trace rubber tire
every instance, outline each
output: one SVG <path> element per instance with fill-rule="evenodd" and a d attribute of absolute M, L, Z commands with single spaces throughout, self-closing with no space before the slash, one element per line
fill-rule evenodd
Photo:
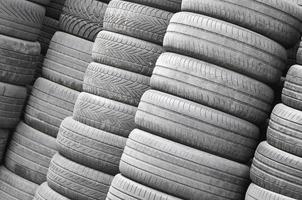
<path fill-rule="evenodd" d="M 61 195 L 50 188 L 46 182 L 44 183 L 38 187 L 37 192 L 36 190 L 35 196 L 33 200 L 71 200 Z"/>
<path fill-rule="evenodd" d="M 135 182 L 125 177 L 120 174 L 119 174 L 114 177 L 114 178 L 111 184 L 106 200 L 119 200 L 123 199 L 132 200 L 146 200 L 150 199 L 155 200 L 180 200 L 180 199 L 161 192 L 148 187 Z"/>
<path fill-rule="evenodd" d="M 165 50 L 196 58 L 237 72 L 258 80 L 265 83 L 272 84 L 278 82 L 286 65 L 287 58 L 286 51 L 281 45 L 263 36 L 243 28 L 224 21 L 198 14 L 183 12 L 181 12 L 174 15 L 171 20 L 164 41 L 164 46 Z"/>
<path fill-rule="evenodd" d="M 45 17 L 43 22 L 43 26 L 42 26 L 40 34 L 38 40 L 41 46 L 41 54 L 46 55 L 50 42 L 53 36 L 59 29 L 59 21 L 55 19 L 49 17 Z"/>
<path fill-rule="evenodd" d="M 92 57 L 94 61 L 100 63 L 114 67 L 126 70 L 148 76 L 151 76 L 153 69 L 155 66 L 156 61 L 160 55 L 164 51 L 162 46 L 131 37 L 111 32 L 101 31 L 98 35 L 95 41 L 92 52 Z"/>
<path fill-rule="evenodd" d="M 92 127 L 86 125 L 81 123 L 73 120 L 70 116 L 62 122 L 57 138 L 57 143 L 60 154 L 69 159 L 82 165 L 110 174 L 114 175 L 119 172 L 119 162 L 124 148 L 126 144 L 126 138 L 111 134 Z"/>
<path fill-rule="evenodd" d="M 38 186 L 38 185 L 20 177 L 11 172 L 7 169 L 1 165 L 0 170 L 0 185 L 1 185 L 0 189 L 0 193 L 1 199 L 10 200 L 32 200 L 34 196 L 34 194 Z"/>
<path fill-rule="evenodd" d="M 302 111 L 302 88 L 301 90 L 302 84 L 302 66 L 298 65 L 293 65 L 289 70 L 286 76 L 286 78 L 284 86 L 282 93 L 282 102 L 287 105 L 291 107 Z"/>
<path fill-rule="evenodd" d="M 143 96 L 139 105 L 135 118 L 136 125 L 140 128 L 147 131 L 176 142 L 229 159 L 241 162 L 247 162 L 252 158 L 258 143 L 259 135 L 259 130 L 257 126 L 241 119 L 232 116 L 217 110 L 174 96 L 154 90 L 148 90 Z"/>
<path fill-rule="evenodd" d="M 4 35 L 0 35 L 0 61 L 1 59 L 0 68 L 0 79 L 2 82 L 6 82 L 17 85 L 25 85 L 30 84 L 33 80 L 34 76 L 40 57 L 40 44 L 37 42 L 31 42 L 18 39 L 10 37 Z"/>
<path fill-rule="evenodd" d="M 51 136 L 56 137 L 61 123 L 67 116 L 71 116 L 74 108 L 74 105 L 79 94 L 79 92 L 65 87 L 55 83 L 43 78 L 38 78 L 33 86 L 33 89 L 27 105 L 24 118 L 26 123 L 30 126 L 42 132 Z"/>
<path fill-rule="evenodd" d="M 181 9 L 181 4 L 182 0 L 164 0 L 166 1 L 158 0 L 126 0 L 130 2 L 131 2 L 148 6 L 160 9 L 165 10 L 172 12 L 179 12 Z"/>
<path fill-rule="evenodd" d="M 60 32 L 56 32 L 51 40 L 47 54 L 44 60 L 42 71 L 42 76 L 52 81 L 75 90 L 82 91 L 84 75 L 88 65 L 92 61 L 91 56 L 93 43 L 87 40 L 82 39 L 66 33 Z"/>
<path fill-rule="evenodd" d="M 61 19 L 60 18 L 60 16 L 63 10 L 64 5 L 66 0 L 51 0 L 47 7 L 46 8 L 46 16 L 53 18 L 57 20 Z"/>
<path fill-rule="evenodd" d="M 51 159 L 57 151 L 55 138 L 54 138 L 32 128 L 22 122 L 20 122 L 15 131 L 13 135 L 7 150 L 5 160 L 5 166 L 11 171 L 17 175 L 21 176 L 21 177 L 33 182 L 39 184 L 39 185 L 46 181 L 46 176 Z"/>
<path fill-rule="evenodd" d="M 50 0 L 28 0 L 30 1 L 41 5 L 46 6 L 49 4 Z"/>
<path fill-rule="evenodd" d="M 143 5 L 130 2 L 123 1 L 117 0 L 112 0 L 108 5 L 104 19 L 104 23 L 103 25 L 105 30 L 115 32 L 133 37 L 155 43 L 161 45 L 169 23 L 173 13 Z"/>
<path fill-rule="evenodd" d="M 66 0 L 60 19 L 60 29 L 63 31 L 71 34 L 88 40 L 93 41 L 97 35 L 103 28 L 103 20 L 107 6 L 107 4 L 97 0 Z"/>
<path fill-rule="evenodd" d="M 285 152 L 274 147 L 270 145 L 266 142 L 261 142 L 256 151 L 250 173 L 251 178 L 253 182 L 261 187 L 274 192 L 296 199 L 302 199 L 301 189 L 302 191 L 302 158 Z"/>
<path fill-rule="evenodd" d="M 20 119 L 21 113 L 22 115 L 23 108 L 27 95 L 27 91 L 25 87 L 18 86 L 0 82 L 0 128 L 3 129 L 12 129 L 16 126 Z"/>
<path fill-rule="evenodd" d="M 157 61 L 150 83 L 152 88 L 158 90 L 178 96 L 186 99 L 191 100 L 249 121 L 256 124 L 260 124 L 268 118 L 274 98 L 274 93 L 272 89 L 266 85 L 260 82 L 237 73 L 199 60 L 173 53 L 163 53 Z"/>
<path fill-rule="evenodd" d="M 148 133 L 137 129 L 135 129 L 130 135 L 120 162 L 120 170 L 122 174 L 132 180 L 147 186 L 175 196 L 180 198 L 193 200 L 208 199 L 215 199 L 219 200 L 226 199 L 243 199 L 249 182 L 249 167 L 217 156 L 200 151 Z"/>
<path fill-rule="evenodd" d="M 82 92 L 79 96 L 76 102 L 74 109 L 73 115 L 73 119 L 92 127 L 100 129 L 120 136 L 127 137 L 130 133 L 135 127 L 134 117 L 137 110 L 137 108 L 133 106 L 122 103 L 101 97 L 97 96 L 87 93 Z"/>
<path fill-rule="evenodd" d="M 89 93 L 93 94 L 117 101 L 135 106 L 138 106 L 140 100 L 142 95 L 146 91 L 150 88 L 150 78 L 146 76 L 124 70 L 93 62 L 89 65 L 85 73 L 83 87 L 83 91 Z"/>
<path fill-rule="evenodd" d="M 99 171 L 88 168 L 77 163 L 69 160 L 58 154 L 56 154 L 52 159 L 47 178 L 48 185 L 54 190 L 64 196 L 71 199 L 92 200 L 105 200 L 107 192 L 108 192 L 113 176 L 104 173 Z"/>
<path fill-rule="evenodd" d="M 26 0 L 1 0 L 0 5 L 0 34 L 9 36 L 30 41 L 37 41 L 46 11 L 44 7 Z"/>
<path fill-rule="evenodd" d="M 6 148 L 10 134 L 10 132 L 9 131 L 4 129 L 0 129 L 0 162 L 1 164 L 4 157 L 6 150 Z"/>

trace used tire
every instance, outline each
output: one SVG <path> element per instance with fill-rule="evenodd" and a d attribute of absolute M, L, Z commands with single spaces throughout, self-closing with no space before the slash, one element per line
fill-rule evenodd
<path fill-rule="evenodd" d="M 128 140 L 121 160 L 120 167 L 121 174 L 132 180 L 147 186 L 175 196 L 181 198 L 191 200 L 195 200 L 206 199 L 204 200 L 215 199 L 219 200 L 226 199 L 243 199 L 249 182 L 249 167 L 226 159 L 191 148 L 156 136 L 139 130 L 135 129 L 131 134 Z"/>
<path fill-rule="evenodd" d="M 149 89 L 150 79 L 149 77 L 135 73 L 120 69 L 97 63 L 91 63 L 86 70 L 84 78 L 83 91 L 117 101 L 135 106 L 139 104 L 140 99 L 144 92 Z"/>
<path fill-rule="evenodd" d="M 270 145 L 266 142 L 262 142 L 257 148 L 251 169 L 250 175 L 253 182 L 261 187 L 274 192 L 296 199 L 302 199 L 302 192 L 301 194 L 302 186 L 302 158 L 285 152 L 274 147 Z"/>
<path fill-rule="evenodd" d="M 4 129 L 0 129 L 0 163 L 2 163 L 2 159 L 3 160 L 6 149 L 6 148 L 8 141 L 10 133 L 9 131 Z"/>
<path fill-rule="evenodd" d="M 27 91 L 25 87 L 17 86 L 5 83 L 0 82 L 0 128 L 8 129 L 12 129 L 16 126 L 20 119 L 20 118 L 27 95 Z"/>
<path fill-rule="evenodd" d="M 46 182 L 39 186 L 36 192 L 33 200 L 71 200 L 67 198 L 56 192 L 50 188 Z"/>
<path fill-rule="evenodd" d="M 45 13 L 45 9 L 43 6 L 33 3 L 29 1 L 21 0 L 1 0 L 0 5 L 0 34 L 6 35 L 26 40 L 32 41 L 36 41 L 39 35 Z"/>
<path fill-rule="evenodd" d="M 88 65 L 92 61 L 91 56 L 92 49 L 93 43 L 87 40 L 82 39 L 66 33 L 60 32 L 56 32 L 51 41 L 49 47 L 48 51 L 44 60 L 42 71 L 42 75 L 48 79 L 52 81 L 60 84 L 75 90 L 82 91 L 83 81 L 84 75 Z"/>
<path fill-rule="evenodd" d="M 165 10 L 172 12 L 179 12 L 181 9 L 181 4 L 182 0 L 164 0 L 166 1 L 158 0 L 127 0 L 127 1 L 152 7 Z"/>
<path fill-rule="evenodd" d="M 79 92 L 65 87 L 55 83 L 43 78 L 38 78 L 33 86 L 33 89 L 28 102 L 25 113 L 25 122 L 32 127 L 42 132 L 51 136 L 56 137 L 61 123 L 67 116 L 71 116 L 73 111 L 75 102 L 79 94 Z"/>
<path fill-rule="evenodd" d="M 64 5 L 66 0 L 51 0 L 47 7 L 46 8 L 46 16 L 53 18 L 57 20 L 61 19 L 60 18 L 60 16 L 63 10 Z"/>
<path fill-rule="evenodd" d="M 28 0 L 30 1 L 38 4 L 43 5 L 45 6 L 49 4 L 50 0 Z"/>
<path fill-rule="evenodd" d="M 114 175 L 119 172 L 119 164 L 121 156 L 123 152 L 124 147 L 126 143 L 126 138 L 111 134 L 92 127 L 86 125 L 81 123 L 74 120 L 70 117 L 68 117 L 62 122 L 57 138 L 57 143 L 60 154 L 67 158 L 85 166 L 110 174 Z"/>
<path fill-rule="evenodd" d="M 260 82 L 237 73 L 199 60 L 173 53 L 163 53 L 157 61 L 151 80 L 151 87 L 155 89 L 194 101 L 236 116 L 256 124 L 260 124 L 268 118 L 268 115 L 271 111 L 271 105 L 274 99 L 274 93 L 272 89 L 266 85 Z"/>
<path fill-rule="evenodd" d="M 66 0 L 64 6 L 63 11 L 60 18 L 60 29 L 66 32 L 85 39 L 92 41 L 94 40 L 98 33 L 102 30 L 103 20 L 107 6 L 107 4 L 97 0 Z"/>
<path fill-rule="evenodd" d="M 106 174 L 96 170 L 91 169 L 71 161 L 58 154 L 53 157 L 48 173 L 47 178 L 48 185 L 54 190 L 64 196 L 71 199 L 92 200 L 106 200 L 106 195 L 109 189 L 113 176 Z"/>
<path fill-rule="evenodd" d="M 111 32 L 101 31 L 98 35 L 95 41 L 92 52 L 92 57 L 94 61 L 107 65 L 130 71 L 151 77 L 153 69 L 158 58 L 163 51 L 163 47 L 155 44 L 138 39 L 131 37 Z"/>
<path fill-rule="evenodd" d="M 112 0 L 108 5 L 104 19 L 104 29 L 110 31 L 119 33 L 158 44 L 162 44 L 164 36 L 166 32 L 168 25 L 173 13 L 143 5 L 130 2 L 116 0 Z"/>
<path fill-rule="evenodd" d="M 217 155 L 233 160 L 242 162 L 246 162 L 253 157 L 254 152 L 258 143 L 259 131 L 258 127 L 248 122 L 211 108 L 174 96 L 154 90 L 148 90 L 143 96 L 140 103 L 135 117 L 135 121 L 139 128 L 176 142 Z"/>
<path fill-rule="evenodd" d="M 51 39 L 55 33 L 55 32 L 59 30 L 59 21 L 55 19 L 49 17 L 45 17 L 43 22 L 43 26 L 42 26 L 40 34 L 38 40 L 41 46 L 41 54 L 46 55 Z"/>
<path fill-rule="evenodd" d="M 5 165 L 9 170 L 22 177 L 37 184 L 41 184 L 46 181 L 46 176 L 51 159 L 57 151 L 55 138 L 54 138 L 32 128 L 22 122 L 20 122 L 15 131 L 8 147 L 5 159 Z"/>
<path fill-rule="evenodd" d="M 259 34 L 224 21 L 198 14 L 185 12 L 181 12 L 174 15 L 171 20 L 164 41 L 164 48 L 169 51 L 189 56 L 224 67 L 266 83 L 272 84 L 278 82 L 282 74 L 282 70 L 285 69 L 287 59 L 286 50 L 279 44 Z"/>
<path fill-rule="evenodd" d="M 135 127 L 134 118 L 137 108 L 132 106 L 108 99 L 90 94 L 82 92 L 79 96 L 76 102 L 73 114 L 73 119 L 85 124 L 105 131 L 125 137 L 127 138 L 130 133 Z"/>

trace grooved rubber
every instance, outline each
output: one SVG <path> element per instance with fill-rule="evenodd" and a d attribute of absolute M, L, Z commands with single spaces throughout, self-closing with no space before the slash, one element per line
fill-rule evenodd
<path fill-rule="evenodd" d="M 108 5 L 100 1 L 94 0 L 66 0 L 60 19 L 60 29 L 66 32 L 88 40 L 94 41 L 94 40 L 97 35 L 102 29 L 103 24 L 103 20 L 107 6 Z"/>
<path fill-rule="evenodd" d="M 46 6 L 49 4 L 50 0 L 28 0 L 30 1 L 41 5 Z"/>
<path fill-rule="evenodd" d="M 200 151 L 156 136 L 136 129 L 130 135 L 121 159 L 120 168 L 121 174 L 134 181 L 169 194 L 185 199 L 195 200 L 206 199 L 204 200 L 213 199 L 219 200 L 232 199 L 243 199 L 249 182 L 249 167 L 235 162 Z"/>
<path fill-rule="evenodd" d="M 31 2 L 26 0 L 0 0 L 0 34 L 6 35 L 26 40 L 32 41 L 36 41 L 39 35 L 45 13 L 45 8 L 42 6 Z"/>
<path fill-rule="evenodd" d="M 10 134 L 9 130 L 1 129 L 0 130 L 0 162 L 1 164 L 5 154 L 6 148 Z"/>
<path fill-rule="evenodd" d="M 56 32 L 53 37 L 50 43 L 48 51 L 44 60 L 42 71 L 42 75 L 48 79 L 52 81 L 60 84 L 75 90 L 82 91 L 83 80 L 85 71 L 86 71 L 87 67 L 92 60 L 91 55 L 93 43 L 87 40 L 82 39 L 66 33 L 60 32 Z"/>
<path fill-rule="evenodd" d="M 98 35 L 95 41 L 92 52 L 92 57 L 94 61 L 107 65 L 130 71 L 151 77 L 153 69 L 155 65 L 156 61 L 160 55 L 164 51 L 162 46 L 131 37 L 111 32 L 101 31 Z"/>
<path fill-rule="evenodd" d="M 260 82 L 237 73 L 199 60 L 173 53 L 163 53 L 157 61 L 150 83 L 152 88 L 158 90 L 191 100 L 213 108 L 236 116 L 256 124 L 260 124 L 268 118 L 268 115 L 271 111 L 271 105 L 274 99 L 274 91 L 266 85 Z"/>
<path fill-rule="evenodd" d="M 38 40 L 41 46 L 41 54 L 46 55 L 50 42 L 52 38 L 55 33 L 55 32 L 59 30 L 59 21 L 55 19 L 49 17 L 45 17 L 43 23 L 40 34 Z"/>
<path fill-rule="evenodd" d="M 89 93 L 93 94 L 131 105 L 136 106 L 138 105 L 141 97 L 145 91 L 149 89 L 150 78 L 146 76 L 124 70 L 97 63 L 91 63 L 88 67 L 85 73 L 83 87 L 83 91 Z"/>
<path fill-rule="evenodd" d="M 56 137 L 61 123 L 67 116 L 71 116 L 73 111 L 75 102 L 79 94 L 79 92 L 65 87 L 55 83 L 43 78 L 38 78 L 33 86 L 33 89 L 30 96 L 26 109 L 24 118 L 26 123 L 32 127 L 46 134 Z"/>
<path fill-rule="evenodd" d="M 5 160 L 5 166 L 10 170 L 16 174 L 28 180 L 38 184 L 41 184 L 46 181 L 46 176 L 51 158 L 57 152 L 56 147 L 56 142 L 55 138 L 54 138 L 34 129 L 22 122 L 20 122 L 15 131 L 13 135 L 7 150 Z"/>
<path fill-rule="evenodd" d="M 115 32 L 133 37 L 144 40 L 159 44 L 162 44 L 165 33 L 173 13 L 143 5 L 130 2 L 123 1 L 117 0 L 112 0 L 108 5 L 104 19 L 104 29 L 110 31 Z"/>
<path fill-rule="evenodd" d="M 122 103 L 101 97 L 97 96 L 87 93 L 81 92 L 76 102 L 73 113 L 73 119 L 85 124 L 105 131 L 125 137 L 127 137 L 130 133 L 135 127 L 134 118 L 137 108 L 133 106 Z"/>
<path fill-rule="evenodd" d="M 285 152 L 278 149 L 270 145 L 266 142 L 262 142 L 257 148 L 251 169 L 250 174 L 251 178 L 253 182 L 261 187 L 274 192 L 290 197 L 297 199 L 302 199 L 302 158 Z"/>
<path fill-rule="evenodd" d="M 32 200 L 34 196 L 35 190 L 37 189 L 38 185 L 34 183 L 20 177 L 11 172 L 7 169 L 1 165 L 0 170 L 0 195 L 1 199 L 6 200 Z"/>
<path fill-rule="evenodd" d="M 47 178 L 48 185 L 55 191 L 66 197 L 71 199 L 92 200 L 105 200 L 110 185 L 113 178 L 113 176 L 86 167 L 69 160 L 58 154 L 53 157 L 48 173 Z"/>
<path fill-rule="evenodd" d="M 60 16 L 63 10 L 64 5 L 66 0 L 50 0 L 50 2 L 46 8 L 46 16 L 53 18 L 57 20 L 61 19 L 60 18 Z"/>
<path fill-rule="evenodd" d="M 160 9 L 165 10 L 172 12 L 179 12 L 181 9 L 181 4 L 182 0 L 164 0 L 166 1 L 160 0 L 127 0 L 127 1 L 152 7 Z"/>
<path fill-rule="evenodd" d="M 161 192 L 148 187 L 135 182 L 125 177 L 120 174 L 119 174 L 114 177 L 114 178 L 111 184 L 106 200 L 146 200 L 150 199 L 155 200 L 180 200 L 180 199 Z"/>
<path fill-rule="evenodd" d="M 285 68 L 287 59 L 286 50 L 279 44 L 270 39 L 249 30 L 224 21 L 198 14 L 183 12 L 173 15 L 167 30 L 164 41 L 164 46 L 165 50 L 186 55 L 227 68 L 263 82 L 271 84 L 278 82 L 281 76 L 281 72 Z"/>
<path fill-rule="evenodd" d="M 46 182 L 44 183 L 38 187 L 33 200 L 71 200 L 61 195 L 50 188 Z"/>
<path fill-rule="evenodd" d="M 124 147 L 126 143 L 126 138 L 122 137 L 102 131 L 98 129 L 91 127 L 81 123 L 74 120 L 70 117 L 68 117 L 62 122 L 57 138 L 57 142 L 59 153 L 67 158 L 85 166 L 101 171 L 106 173 L 116 175 L 119 171 L 119 163 Z"/>

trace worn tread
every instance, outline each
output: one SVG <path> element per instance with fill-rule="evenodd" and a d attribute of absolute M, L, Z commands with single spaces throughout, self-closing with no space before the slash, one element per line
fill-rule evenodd
<path fill-rule="evenodd" d="M 59 29 L 59 21 L 50 17 L 45 17 L 43 21 L 43 26 L 42 24 L 41 32 L 40 32 L 38 40 L 41 46 L 41 54 L 46 55 L 50 42 L 53 36 Z"/>
<path fill-rule="evenodd" d="M 181 4 L 182 0 L 164 0 L 166 1 L 160 0 L 126 0 L 130 2 L 131 2 L 148 6 L 152 7 L 169 11 L 174 13 L 175 12 L 179 12 L 181 9 Z"/>
<path fill-rule="evenodd" d="M 51 189 L 46 182 L 42 184 L 41 184 L 38 188 L 36 192 L 33 200 L 70 200 L 70 199 L 65 197 Z"/>

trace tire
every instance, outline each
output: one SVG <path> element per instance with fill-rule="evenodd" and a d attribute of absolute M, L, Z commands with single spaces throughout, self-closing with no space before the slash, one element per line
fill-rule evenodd
<path fill-rule="evenodd" d="M 53 18 L 57 20 L 61 19 L 60 18 L 61 13 L 63 12 L 63 8 L 66 0 L 51 0 L 47 7 L 46 8 L 46 16 Z"/>
<path fill-rule="evenodd" d="M 0 129 L 12 129 L 16 126 L 20 119 L 20 118 L 26 98 L 27 94 L 26 88 L 25 87 L 17 86 L 5 83 L 0 82 Z"/>
<path fill-rule="evenodd" d="M 114 177 L 114 178 L 110 187 L 106 200 L 119 200 L 123 199 L 134 200 L 145 200 L 149 199 L 156 200 L 163 200 L 161 199 L 170 200 L 180 200 L 180 199 L 169 195 L 158 191 L 140 184 L 133 181 L 125 177 L 120 174 L 119 174 Z"/>
<path fill-rule="evenodd" d="M 33 200 L 71 200 L 61 195 L 50 188 L 46 182 L 44 183 L 38 187 L 37 192 L 36 190 L 35 196 Z"/>
<path fill-rule="evenodd" d="M 144 92 L 150 88 L 150 78 L 146 76 L 124 70 L 97 63 L 91 63 L 86 70 L 84 78 L 83 91 L 89 93 L 93 94 L 117 101 L 135 106 L 137 106 Z"/>
<path fill-rule="evenodd" d="M 172 194 L 180 198 L 193 200 L 208 199 L 215 199 L 219 200 L 226 199 L 243 199 L 249 182 L 249 167 L 223 158 L 219 157 L 167 140 L 137 129 L 135 129 L 130 135 L 120 162 L 120 170 L 122 174 L 132 180 L 157 190 L 159 190 L 168 194 Z"/>
<path fill-rule="evenodd" d="M 272 89 L 266 85 L 262 83 L 232 71 L 199 60 L 173 53 L 164 53 L 158 58 L 151 80 L 151 88 L 175 95 L 186 99 L 191 100 L 238 117 L 256 124 L 260 124 L 268 118 L 268 115 L 271 111 L 271 105 L 274 99 L 274 93 Z"/>
<path fill-rule="evenodd" d="M 13 135 L 7 150 L 5 160 L 5 165 L 8 169 L 14 173 L 19 176 L 35 183 L 39 184 L 39 185 L 46 181 L 46 176 L 51 159 L 57 151 L 55 138 L 54 138 L 32 128 L 22 122 L 20 122 L 15 131 Z"/>
<path fill-rule="evenodd" d="M 30 1 L 41 5 L 46 6 L 49 4 L 50 0 L 28 0 Z"/>
<path fill-rule="evenodd" d="M 113 176 L 86 167 L 71 161 L 58 154 L 56 154 L 52 159 L 47 178 L 48 185 L 55 191 L 66 197 L 71 199 L 92 200 L 105 200 L 110 185 L 113 178 Z"/>
<path fill-rule="evenodd" d="M 79 92 L 70 89 L 42 78 L 38 78 L 33 86 L 33 89 L 26 108 L 25 115 L 25 122 L 30 126 L 42 132 L 51 136 L 56 137 L 61 123 L 67 116 L 71 116 L 73 111 L 75 102 L 79 94 Z"/>
<path fill-rule="evenodd" d="M 268 190 L 296 199 L 301 199 L 302 197 L 301 191 L 302 187 L 302 171 L 301 173 L 302 165 L 302 158 L 285 152 L 278 149 L 270 145 L 266 142 L 262 142 L 257 148 L 251 169 L 250 175 L 253 182 L 257 185 Z"/>
<path fill-rule="evenodd" d="M 38 40 L 40 42 L 41 46 L 41 54 L 46 55 L 51 39 L 55 33 L 55 32 L 59 30 L 59 21 L 55 19 L 49 17 L 45 17 L 43 22 L 43 26 L 42 26 L 40 34 Z"/>
<path fill-rule="evenodd" d="M 298 6 L 288 3 L 288 0 L 283 1 L 267 0 L 258 0 L 254 1 L 244 0 L 229 0 L 225 1 L 221 0 L 214 1 L 210 0 L 184 0 L 182 3 L 182 11 L 198 13 L 229 22 L 246 28 L 259 33 L 276 41 L 287 47 L 293 46 L 300 38 L 302 13 L 299 9 Z"/>
<path fill-rule="evenodd" d="M 1 164 L 4 157 L 6 149 L 6 148 L 8 141 L 10 133 L 9 131 L 4 129 L 0 129 L 0 162 Z"/>
<path fill-rule="evenodd" d="M 37 41 L 43 21 L 45 13 L 45 9 L 44 7 L 29 1 L 19 0 L 1 0 L 0 5 L 0 34 L 1 34 L 13 37 L 30 41 Z"/>
<path fill-rule="evenodd" d="M 75 90 L 82 91 L 84 75 L 88 65 L 92 61 L 91 56 L 92 49 L 93 43 L 89 41 L 61 32 L 56 32 L 51 41 L 49 47 L 48 51 L 44 60 L 42 71 L 42 76 L 52 81 L 70 88 Z"/>
<path fill-rule="evenodd" d="M 289 70 L 286 76 L 286 77 L 283 90 L 282 91 L 282 102 L 287 105 L 293 108 L 300 110 L 302 110 L 302 88 L 301 90 L 302 84 L 302 66 L 298 65 L 293 65 Z"/>
<path fill-rule="evenodd" d="M 107 6 L 108 5 L 100 1 L 94 0 L 66 0 L 60 19 L 60 29 L 66 32 L 71 34 L 88 40 L 93 41 L 97 35 L 103 28 L 103 20 Z"/>
<path fill-rule="evenodd" d="M 18 85 L 25 85 L 30 84 L 33 80 L 34 76 L 40 57 L 40 46 L 38 42 L 31 42 L 18 39 L 2 35 L 0 35 L 0 61 L 1 59 L 0 68 L 0 81 Z"/>
<path fill-rule="evenodd" d="M 32 200 L 34 196 L 34 194 L 38 186 L 38 185 L 20 177 L 11 172 L 7 169 L 1 165 L 0 170 L 0 185 L 1 185 L 0 189 L 0 193 L 1 199 L 10 200 Z"/>
<path fill-rule="evenodd" d="M 249 187 L 247 192 L 246 195 L 245 200 L 294 200 L 294 199 L 278 194 L 265 189 L 258 186 L 252 183 Z"/>
<path fill-rule="evenodd" d="M 103 24 L 105 30 L 115 32 L 133 37 L 155 43 L 161 45 L 169 23 L 173 13 L 143 5 L 130 2 L 116 0 L 112 0 L 108 5 L 104 19 L 104 26 Z"/>
<path fill-rule="evenodd" d="M 95 41 L 92 52 L 92 57 L 94 61 L 100 63 L 114 67 L 137 73 L 151 77 L 153 69 L 155 66 L 156 61 L 160 55 L 164 51 L 162 46 L 131 37 L 111 32 L 105 31 L 101 31 L 98 35 Z"/>
<path fill-rule="evenodd" d="M 181 0 L 168 0 L 164 1 L 160 0 L 129 0 L 127 1 L 131 2 L 148 6 L 160 9 L 165 10 L 172 12 L 179 12 L 181 9 Z"/>
<path fill-rule="evenodd" d="M 254 152 L 258 143 L 259 133 L 258 127 L 248 122 L 211 108 L 174 96 L 154 90 L 148 90 L 143 96 L 139 105 L 135 118 L 136 125 L 142 129 L 173 141 L 229 159 L 241 162 L 246 162 L 253 157 Z"/>
<path fill-rule="evenodd" d="M 100 130 L 86 125 L 81 123 L 74 120 L 70 117 L 67 117 L 62 123 L 58 135 L 57 139 L 57 143 L 60 154 L 69 159 L 82 165 L 110 174 L 114 175 L 119 172 L 119 162 L 125 146 L 126 142 L 126 138 L 114 135 Z"/>
<path fill-rule="evenodd" d="M 73 114 L 73 119 L 92 127 L 100 129 L 120 136 L 127 137 L 130 133 L 135 127 L 134 118 L 137 108 L 132 106 L 108 99 L 101 97 L 96 96 L 91 94 L 82 92 L 79 96 L 76 102 Z"/>
<path fill-rule="evenodd" d="M 223 21 L 202 15 L 192 13 L 182 12 L 174 15 L 171 20 L 164 41 L 164 46 L 165 50 L 196 58 L 237 72 L 258 80 L 265 83 L 272 84 L 278 82 L 286 65 L 287 58 L 286 51 L 281 45 L 263 36 L 246 29 L 240 27 Z"/>

